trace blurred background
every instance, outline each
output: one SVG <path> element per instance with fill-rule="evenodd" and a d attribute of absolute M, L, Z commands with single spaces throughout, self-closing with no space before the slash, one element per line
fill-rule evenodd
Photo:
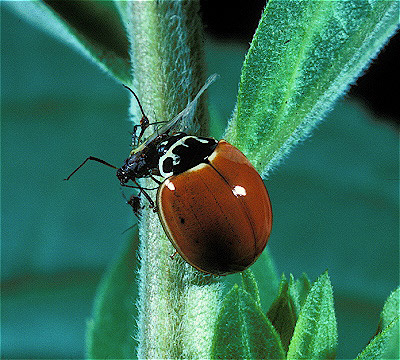
<path fill-rule="evenodd" d="M 98 164 L 89 164 L 68 183 L 62 180 L 90 154 L 119 166 L 128 155 L 132 125 L 128 120 L 129 94 L 115 81 L 73 50 L 26 23 L 1 4 L 1 87 L 2 195 L 1 280 L 2 292 L 1 335 L 2 357 L 7 358 L 84 358 L 84 340 L 86 321 L 90 316 L 96 288 L 103 274 L 129 233 L 120 234 L 136 220 L 123 198 L 113 170 Z M 268 245 L 279 272 L 298 277 L 305 271 L 312 281 L 328 268 L 333 285 L 339 336 L 338 358 L 354 358 L 374 334 L 384 301 L 398 285 L 399 263 L 398 150 L 398 100 L 391 86 L 398 74 L 398 64 L 393 64 L 400 49 L 398 36 L 394 37 L 365 74 L 304 143 L 298 146 L 266 182 L 274 208 L 274 228 Z M 211 128 L 213 137 L 220 137 L 234 107 L 241 66 L 265 2 L 255 1 L 219 11 L 204 0 L 202 9 L 206 32 L 206 60 L 209 74 L 217 73 L 222 76 L 209 90 L 210 113 L 214 121 Z"/>

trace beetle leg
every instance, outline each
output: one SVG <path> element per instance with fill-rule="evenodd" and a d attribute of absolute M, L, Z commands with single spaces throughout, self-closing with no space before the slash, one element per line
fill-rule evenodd
<path fill-rule="evenodd" d="M 138 185 L 138 186 L 129 185 L 125 184 L 119 184 L 122 186 L 131 188 L 135 189 L 144 190 L 148 190 L 150 191 L 159 189 L 157 188 L 159 187 L 150 188 L 142 187 Z"/>
<path fill-rule="evenodd" d="M 150 204 L 150 208 L 154 208 L 155 205 L 153 200 L 152 200 L 150 196 L 136 181 L 135 179 L 134 182 L 138 187 L 141 191 L 145 197 L 146 197 Z"/>
<path fill-rule="evenodd" d="M 141 127 L 141 125 L 134 125 L 132 134 L 132 138 L 131 142 L 132 146 L 137 146 L 138 142 L 138 138 L 136 134 L 137 130 L 137 129 Z"/>
<path fill-rule="evenodd" d="M 150 125 L 149 121 L 147 117 L 143 116 L 140 122 L 141 131 L 137 139 L 136 145 L 139 145 L 141 139 L 145 131 L 149 126 Z"/>
<path fill-rule="evenodd" d="M 138 189 L 140 190 L 149 202 L 150 203 L 150 207 L 153 208 L 155 206 L 154 202 L 151 198 L 150 195 L 144 190 L 156 190 L 154 189 L 149 189 L 141 187 L 140 185 L 135 182 L 137 185 L 138 186 L 133 186 L 125 184 L 121 184 L 121 186 Z"/>
<path fill-rule="evenodd" d="M 171 255 L 170 256 L 170 257 L 173 261 L 176 255 L 177 255 L 178 251 L 176 251 Z"/>
<path fill-rule="evenodd" d="M 162 124 L 167 122 L 165 121 L 161 121 L 150 123 L 147 117 L 142 117 L 142 120 L 140 121 L 140 125 L 135 125 L 134 128 L 134 132 L 132 138 L 132 143 L 134 146 L 138 146 L 147 128 L 152 125 L 154 126 L 158 124 Z M 138 137 L 136 135 L 137 128 L 141 127 L 141 131 Z M 158 129 L 155 130 L 158 131 Z"/>
<path fill-rule="evenodd" d="M 160 185 L 162 184 L 163 183 L 158 180 L 152 175 L 150 175 L 151 179 L 159 185 Z"/>

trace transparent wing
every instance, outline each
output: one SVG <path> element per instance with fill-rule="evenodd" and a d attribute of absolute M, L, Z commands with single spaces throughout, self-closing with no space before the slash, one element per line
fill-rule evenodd
<path fill-rule="evenodd" d="M 218 76 L 217 74 L 212 74 L 206 81 L 193 100 L 189 102 L 187 106 L 171 120 L 169 122 L 158 129 L 143 143 L 136 149 L 133 151 L 135 152 L 139 151 L 146 147 L 150 143 L 160 134 L 163 134 L 170 131 L 186 131 L 190 128 L 193 132 L 193 118 L 195 113 L 198 100 L 207 88 L 216 80 Z"/>
<path fill-rule="evenodd" d="M 159 133 L 163 133 L 167 131 L 186 131 L 193 128 L 193 119 L 196 109 L 198 100 L 207 88 L 216 80 L 218 76 L 217 74 L 212 74 L 206 81 L 193 100 L 189 102 L 185 109 L 183 110 L 159 130 Z"/>

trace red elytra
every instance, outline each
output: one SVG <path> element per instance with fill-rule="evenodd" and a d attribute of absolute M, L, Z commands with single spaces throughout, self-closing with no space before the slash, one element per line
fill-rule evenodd
<path fill-rule="evenodd" d="M 268 193 L 259 174 L 242 152 L 224 140 L 220 140 L 214 151 L 208 158 L 208 163 L 202 163 L 182 173 L 169 177 L 160 185 L 157 195 L 157 207 L 160 220 L 167 235 L 179 254 L 190 264 L 202 272 L 218 275 L 223 275 L 243 271 L 255 262 L 266 246 L 272 228 L 272 210 Z"/>

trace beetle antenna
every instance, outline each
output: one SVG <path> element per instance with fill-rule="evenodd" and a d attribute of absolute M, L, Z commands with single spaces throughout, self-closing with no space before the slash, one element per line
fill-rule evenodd
<path fill-rule="evenodd" d="M 123 84 L 122 85 L 132 93 L 136 99 L 138 103 L 140 109 L 143 116 L 143 117 L 147 119 L 147 117 L 144 112 L 143 108 L 138 97 L 132 89 L 127 86 Z"/>
<path fill-rule="evenodd" d="M 129 227 L 122 232 L 121 235 L 134 228 L 138 226 L 138 225 L 136 222 L 135 224 Z"/>
<path fill-rule="evenodd" d="M 110 167 L 114 169 L 118 169 L 118 168 L 103 160 L 92 156 L 89 156 L 66 178 L 63 180 L 69 180 L 73 174 L 75 174 L 86 162 L 90 160 L 95 161 Z"/>

